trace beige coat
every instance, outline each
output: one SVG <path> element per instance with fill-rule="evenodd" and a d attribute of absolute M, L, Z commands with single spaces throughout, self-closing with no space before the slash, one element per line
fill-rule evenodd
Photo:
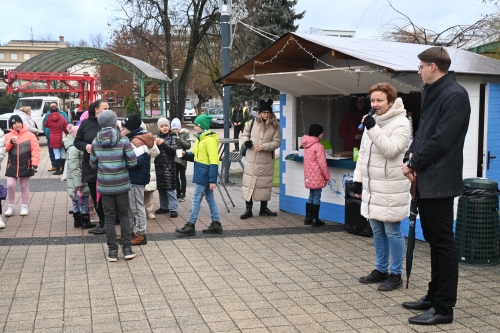
<path fill-rule="evenodd" d="M 151 161 L 150 178 L 150 182 L 145 187 L 145 191 L 156 191 L 157 189 L 156 180 L 156 176 L 154 160 L 159 154 L 160 152 L 155 142 L 154 145 L 149 151 L 150 151 Z"/>
<path fill-rule="evenodd" d="M 270 126 L 264 131 L 263 127 L 256 119 L 250 135 L 250 129 L 251 125 L 254 120 L 248 122 L 241 137 L 243 142 L 248 140 L 252 140 L 254 145 L 262 145 L 265 149 L 257 153 L 253 148 L 247 149 L 246 155 L 244 159 L 244 169 L 242 195 L 245 201 L 269 201 L 271 197 L 271 193 L 274 171 L 274 167 L 273 152 L 281 146 L 281 134 L 279 126 L 276 130 Z"/>
<path fill-rule="evenodd" d="M 401 98 L 397 98 L 391 108 L 382 116 L 374 115 L 377 124 L 369 130 L 365 130 L 362 139 L 354 176 L 354 182 L 362 182 L 363 186 L 362 196 L 361 215 L 370 219 L 375 219 L 382 222 L 398 222 L 409 216 L 409 195 L 410 183 L 401 170 L 404 155 L 407 149 L 411 133 L 411 128 Z"/>

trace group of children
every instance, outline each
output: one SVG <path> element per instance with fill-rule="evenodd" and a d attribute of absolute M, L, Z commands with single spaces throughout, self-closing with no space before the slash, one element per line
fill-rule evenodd
<path fill-rule="evenodd" d="M 197 139 L 192 152 L 186 153 L 191 147 L 188 130 L 182 129 L 179 119 L 174 119 L 171 123 L 163 117 L 158 120 L 159 133 L 156 137 L 141 126 L 142 122 L 139 115 L 128 116 L 121 121 L 121 130 L 117 130 L 117 118 L 114 112 L 105 109 L 96 117 L 101 128 L 92 144 L 90 156 L 90 165 L 97 170 L 98 193 L 101 197 L 104 210 L 106 235 L 109 252 L 107 257 L 110 262 L 118 261 L 118 239 L 122 241 L 123 252 L 125 259 L 133 259 L 135 255 L 130 246 L 147 244 L 146 233 L 148 215 L 153 213 L 146 208 L 153 206 L 148 202 L 153 191 L 146 191 L 146 187 L 151 181 L 151 170 L 153 170 L 160 199 L 160 208 L 154 212 L 158 214 L 169 213 L 171 218 L 178 217 L 178 201 L 185 201 L 186 182 L 185 173 L 187 161 L 193 161 L 195 165 L 193 182 L 197 183 L 189 222 L 183 228 L 175 230 L 182 235 L 192 235 L 203 196 L 207 198 L 212 214 L 212 223 L 205 233 L 221 233 L 222 229 L 213 193 L 217 177 L 218 157 L 218 135 L 210 131 L 211 116 L 202 114 L 194 120 Z M 89 189 L 81 180 L 81 165 L 84 154 L 72 144 L 78 128 L 71 128 L 65 142 L 68 155 L 68 168 L 67 172 L 68 192 L 71 198 L 74 217 L 74 226 L 87 228 L 91 225 L 88 208 Z M 115 227 L 115 220 L 120 220 L 121 236 L 117 237 Z M 189 225 L 193 227 L 186 232 Z"/>

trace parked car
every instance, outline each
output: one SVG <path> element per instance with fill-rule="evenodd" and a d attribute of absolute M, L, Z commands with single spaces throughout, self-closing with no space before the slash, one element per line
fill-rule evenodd
<path fill-rule="evenodd" d="M 184 117 L 184 121 L 193 121 L 196 117 L 196 111 L 192 102 L 190 99 L 186 99 Z"/>
<path fill-rule="evenodd" d="M 280 122 L 280 102 L 278 102 L 274 101 L 272 106 L 272 110 L 277 119 L 278 122 Z"/>
<path fill-rule="evenodd" d="M 212 119 L 211 126 L 212 128 L 219 127 L 224 127 L 224 116 L 223 109 L 221 108 L 208 108 L 205 110 L 205 114 L 209 114 L 212 115 Z"/>

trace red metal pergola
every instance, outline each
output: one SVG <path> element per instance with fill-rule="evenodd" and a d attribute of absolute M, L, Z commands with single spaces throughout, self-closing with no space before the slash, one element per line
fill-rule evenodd
<path fill-rule="evenodd" d="M 6 93 L 77 93 L 81 102 L 79 108 L 81 111 L 84 100 L 88 101 L 88 106 L 97 99 L 97 93 L 96 86 L 97 76 L 93 76 L 87 73 L 81 74 L 74 74 L 54 72 L 28 72 L 11 70 L 6 73 L 7 88 Z M 61 89 L 54 89 L 51 85 L 53 81 L 57 81 L 64 85 L 65 87 Z M 45 87 L 38 87 L 36 88 L 30 87 L 34 82 L 39 83 L 46 83 Z M 19 80 L 22 81 L 28 81 L 14 88 L 12 83 Z M 70 82 L 76 82 L 78 87 L 73 86 Z"/>

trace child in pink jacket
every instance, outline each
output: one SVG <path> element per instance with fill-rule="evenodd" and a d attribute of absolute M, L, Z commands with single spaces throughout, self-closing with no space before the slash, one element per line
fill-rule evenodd
<path fill-rule="evenodd" d="M 323 226 L 326 224 L 319 219 L 319 213 L 322 188 L 324 188 L 330 180 L 330 176 L 327 165 L 325 150 L 323 146 L 320 142 L 324 135 L 322 126 L 318 124 L 310 124 L 308 135 L 304 135 L 302 139 L 302 145 L 304 148 L 304 175 L 305 187 L 310 190 L 309 198 L 306 204 L 306 217 L 304 221 L 304 225 Z"/>

